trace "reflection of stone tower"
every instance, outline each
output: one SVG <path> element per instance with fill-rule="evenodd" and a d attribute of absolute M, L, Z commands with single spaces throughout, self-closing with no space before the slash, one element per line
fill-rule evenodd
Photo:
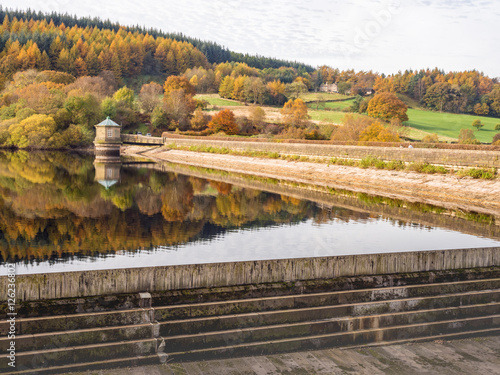
<path fill-rule="evenodd" d="M 113 161 L 112 158 L 103 159 L 97 158 L 94 163 L 95 171 L 95 180 L 107 189 L 117 183 L 120 179 L 120 172 L 121 164 L 119 158 L 115 158 Z"/>
<path fill-rule="evenodd" d="M 97 125 L 95 125 L 96 129 L 96 137 L 94 141 L 95 148 L 97 157 L 104 156 L 106 157 L 111 156 L 119 156 L 120 154 L 121 139 L 120 132 L 120 125 L 111 120 L 108 116 L 105 120 Z"/>

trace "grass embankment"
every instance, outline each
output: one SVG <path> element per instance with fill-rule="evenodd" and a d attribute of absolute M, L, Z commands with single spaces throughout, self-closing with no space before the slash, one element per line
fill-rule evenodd
<path fill-rule="evenodd" d="M 456 170 L 430 164 L 426 163 L 405 163 L 401 161 L 386 161 L 373 157 L 366 157 L 360 160 L 347 159 L 341 158 L 323 158 L 285 154 L 281 154 L 277 152 L 256 151 L 248 150 L 234 150 L 227 148 L 221 148 L 210 146 L 178 146 L 172 143 L 166 146 L 169 148 L 181 150 L 219 154 L 227 154 L 241 156 L 277 159 L 306 162 L 322 163 L 330 165 L 338 165 L 365 168 L 371 168 L 401 171 L 409 171 L 426 174 L 453 174 L 459 177 L 470 177 L 476 179 L 494 179 L 498 176 L 495 168 L 488 169 L 482 168 L 468 168 Z"/>

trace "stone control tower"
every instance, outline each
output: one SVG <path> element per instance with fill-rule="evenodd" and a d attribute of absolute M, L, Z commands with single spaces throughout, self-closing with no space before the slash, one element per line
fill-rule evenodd
<path fill-rule="evenodd" d="M 96 137 L 94 141 L 95 149 L 97 157 L 115 157 L 120 156 L 120 147 L 122 143 L 121 138 L 121 128 L 118 124 L 111 120 L 108 116 L 105 120 L 97 125 L 95 125 L 96 129 Z"/>

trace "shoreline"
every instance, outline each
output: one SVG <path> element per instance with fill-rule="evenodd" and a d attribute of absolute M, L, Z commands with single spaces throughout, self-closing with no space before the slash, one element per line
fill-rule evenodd
<path fill-rule="evenodd" d="M 449 175 L 433 175 L 404 171 L 392 171 L 372 169 L 364 169 L 356 167 L 322 164 L 310 162 L 283 160 L 221 154 L 214 154 L 190 151 L 172 150 L 162 147 L 124 146 L 122 150 L 122 155 L 133 156 L 150 159 L 157 162 L 168 162 L 215 169 L 230 172 L 284 180 L 297 183 L 347 190 L 414 202 L 425 203 L 450 209 L 469 211 L 500 217 L 500 183 L 496 180 L 483 180 L 468 178 L 459 178 Z"/>

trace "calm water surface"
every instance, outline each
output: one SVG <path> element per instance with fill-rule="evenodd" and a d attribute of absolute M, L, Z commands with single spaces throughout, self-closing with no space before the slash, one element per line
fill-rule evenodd
<path fill-rule="evenodd" d="M 16 262 L 18 274 L 217 262 L 390 252 L 496 246 L 500 246 L 500 242 L 492 238 L 473 235 L 438 227 L 430 227 L 373 213 L 334 207 L 324 208 L 314 202 L 175 173 L 167 173 L 135 166 L 95 163 L 93 158 L 75 154 L 55 153 L 0 152 L 0 262 Z M 1 267 L 0 274 L 6 274 L 6 267 Z"/>

